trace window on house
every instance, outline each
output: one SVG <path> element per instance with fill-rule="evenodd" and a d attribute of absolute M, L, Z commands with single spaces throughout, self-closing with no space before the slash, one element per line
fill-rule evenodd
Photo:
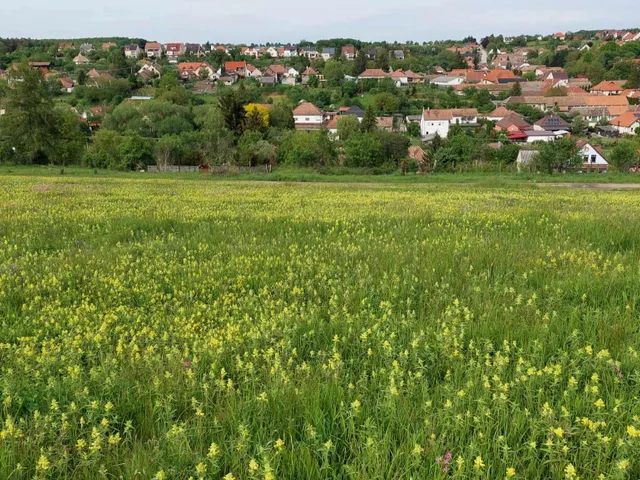
<path fill-rule="evenodd" d="M 307 117 L 306 119 L 305 117 L 305 122 L 309 122 L 310 120 L 311 119 Z"/>
<path fill-rule="evenodd" d="M 594 163 L 596 162 L 596 155 L 591 155 L 591 162 Z"/>
<path fill-rule="evenodd" d="M 586 154 L 584 157 L 584 163 L 588 163 L 589 158 Z"/>

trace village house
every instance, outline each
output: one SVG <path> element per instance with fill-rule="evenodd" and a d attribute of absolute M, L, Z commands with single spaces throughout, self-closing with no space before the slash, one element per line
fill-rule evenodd
<path fill-rule="evenodd" d="M 201 45 L 198 43 L 186 43 L 184 49 L 185 47 L 185 55 L 200 57 L 204 55 L 204 52 Z"/>
<path fill-rule="evenodd" d="M 128 44 L 130 45 L 125 45 L 124 50 L 124 54 L 126 58 L 132 58 L 136 59 L 140 57 L 142 54 L 142 49 L 136 44 Z"/>
<path fill-rule="evenodd" d="M 376 125 L 378 129 L 389 132 L 393 132 L 395 130 L 394 125 L 394 119 L 395 118 L 387 116 L 389 117 L 377 117 L 376 120 Z"/>
<path fill-rule="evenodd" d="M 622 86 L 626 81 L 605 81 L 607 80 L 601 82 L 592 88 L 591 91 L 592 94 L 603 95 L 618 95 L 622 94 L 623 90 Z"/>
<path fill-rule="evenodd" d="M 484 117 L 487 120 L 494 122 L 498 122 L 502 120 L 504 118 L 512 113 L 512 112 L 502 106 L 500 106 L 495 109 Z"/>
<path fill-rule="evenodd" d="M 392 53 L 393 57 L 398 60 L 403 60 L 405 59 L 405 55 L 403 50 L 394 50 Z"/>
<path fill-rule="evenodd" d="M 162 56 L 162 47 L 160 43 L 154 42 L 150 42 L 146 44 L 145 49 L 146 56 L 149 58 L 161 58 Z"/>
<path fill-rule="evenodd" d="M 632 135 L 636 134 L 637 129 L 640 128 L 640 111 L 628 111 L 614 118 L 610 121 L 610 125 L 621 134 L 627 134 Z"/>
<path fill-rule="evenodd" d="M 347 107 L 341 107 L 338 112 L 338 116 L 353 116 L 357 118 L 360 123 L 364 117 L 364 112 L 361 107 L 355 105 Z"/>
<path fill-rule="evenodd" d="M 170 43 L 165 46 L 166 57 L 171 63 L 175 63 L 178 61 L 179 57 L 185 55 L 185 47 L 183 43 Z"/>
<path fill-rule="evenodd" d="M 608 124 L 609 115 L 606 107 L 577 107 L 572 109 L 572 116 L 582 116 L 587 123 L 588 123 L 589 127 L 594 127 L 600 123 L 606 120 Z"/>
<path fill-rule="evenodd" d="M 298 55 L 298 51 L 297 46 L 288 45 L 284 47 L 283 56 L 285 58 L 290 58 L 297 57 Z"/>
<path fill-rule="evenodd" d="M 71 42 L 62 42 L 58 43 L 58 52 L 61 52 L 67 49 L 74 49 L 74 44 Z"/>
<path fill-rule="evenodd" d="M 626 33 L 626 34 L 622 36 L 621 40 L 625 43 L 637 41 L 640 41 L 640 32 L 635 33 L 629 32 Z"/>
<path fill-rule="evenodd" d="M 248 77 L 254 78 L 258 78 L 263 76 L 263 74 L 258 68 L 251 64 L 247 64 L 246 69 L 247 74 L 245 75 Z"/>
<path fill-rule="evenodd" d="M 443 138 L 447 138 L 450 127 L 455 124 L 464 125 L 468 126 L 477 124 L 478 118 L 478 114 L 477 109 L 468 108 L 464 109 L 449 109 L 445 110 L 435 109 L 425 109 L 423 113 L 420 124 L 421 136 L 425 139 L 438 135 Z"/>
<path fill-rule="evenodd" d="M 327 61 L 335 57 L 335 48 L 331 47 L 327 47 L 329 48 L 323 48 L 321 56 L 325 61 Z"/>
<path fill-rule="evenodd" d="M 587 170 L 604 171 L 608 169 L 609 164 L 603 153 L 601 146 L 594 146 L 586 140 L 581 139 L 577 141 L 577 146 L 583 159 L 583 168 Z"/>
<path fill-rule="evenodd" d="M 354 60 L 356 56 L 356 51 L 355 46 L 351 45 L 346 45 L 342 47 L 341 54 L 348 60 Z"/>
<path fill-rule="evenodd" d="M 83 53 L 88 53 L 94 51 L 94 45 L 89 43 L 84 43 L 80 45 L 80 52 Z"/>
<path fill-rule="evenodd" d="M 303 102 L 293 110 L 293 113 L 295 128 L 299 130 L 318 130 L 323 127 L 324 119 L 324 115 L 321 110 L 310 102 Z"/>
<path fill-rule="evenodd" d="M 318 71 L 311 67 L 307 67 L 305 71 L 302 74 L 302 84 L 304 85 L 308 84 L 309 81 L 312 76 L 314 76 L 318 78 L 318 80 L 322 80 L 321 76 Z"/>
<path fill-rule="evenodd" d="M 266 50 L 266 54 L 270 55 L 273 58 L 278 58 L 278 50 L 274 47 L 268 47 Z"/>
<path fill-rule="evenodd" d="M 309 59 L 315 59 L 319 58 L 320 54 L 315 46 L 308 46 L 307 47 L 303 47 L 300 52 L 302 56 L 304 56 Z"/>
<path fill-rule="evenodd" d="M 61 90 L 66 93 L 72 93 L 75 87 L 75 83 L 71 78 L 67 77 L 63 77 L 59 79 L 59 81 L 61 85 Z"/>
<path fill-rule="evenodd" d="M 526 122 L 522 116 L 515 112 L 510 112 L 510 113 L 497 122 L 494 128 L 496 132 L 504 132 L 511 137 L 511 135 L 524 132 L 531 129 L 533 127 L 527 122 Z"/>
<path fill-rule="evenodd" d="M 82 65 L 89 64 L 90 62 L 90 60 L 82 54 L 78 54 L 73 60 L 74 64 L 77 65 Z"/>
<path fill-rule="evenodd" d="M 247 74 L 247 61 L 227 61 L 225 64 L 225 72 L 234 72 L 240 77 L 244 78 Z"/>
<path fill-rule="evenodd" d="M 280 83 L 284 77 L 286 73 L 286 69 L 283 65 L 275 64 L 270 66 L 265 69 L 264 74 L 266 76 L 274 77 L 276 79 L 276 83 Z"/>
<path fill-rule="evenodd" d="M 258 59 L 260 56 L 260 49 L 257 47 L 243 47 L 243 49 L 242 54 L 248 56 Z"/>
<path fill-rule="evenodd" d="M 39 70 L 46 75 L 49 71 L 51 66 L 51 62 L 29 62 L 29 66 L 32 68 Z"/>
<path fill-rule="evenodd" d="M 562 131 L 570 131 L 571 127 L 569 123 L 559 116 L 557 115 L 548 115 L 534 123 L 533 128 L 534 130 L 543 131 L 549 131 L 553 132 Z"/>
<path fill-rule="evenodd" d="M 398 69 L 391 74 L 391 78 L 392 78 L 397 88 L 398 87 L 404 86 L 408 85 L 409 81 L 409 77 L 408 76 L 405 72 L 400 69 Z"/>
<path fill-rule="evenodd" d="M 608 112 L 609 117 L 620 115 L 629 110 L 629 103 L 627 97 L 620 95 L 615 96 L 591 95 L 585 93 L 585 95 L 574 95 L 554 97 L 555 96 L 530 96 L 510 97 L 505 101 L 505 105 L 523 104 L 531 106 L 544 112 L 549 111 L 557 111 L 572 114 L 575 107 L 606 107 Z"/>
<path fill-rule="evenodd" d="M 463 83 L 464 78 L 460 76 L 451 76 L 443 75 L 432 79 L 429 83 L 436 85 L 440 87 L 452 87 Z"/>
<path fill-rule="evenodd" d="M 359 80 L 379 80 L 388 77 L 389 75 L 381 69 L 367 69 L 361 73 L 358 77 Z"/>
<path fill-rule="evenodd" d="M 116 47 L 117 47 L 117 44 L 113 42 L 104 42 L 101 47 L 103 51 L 109 51 L 111 48 Z"/>
<path fill-rule="evenodd" d="M 184 80 L 205 79 L 214 80 L 215 73 L 214 69 L 206 62 L 183 62 L 178 65 L 178 70 L 180 77 Z"/>
<path fill-rule="evenodd" d="M 137 76 L 148 79 L 162 76 L 161 75 L 161 71 L 159 67 L 155 63 L 149 62 L 145 62 L 142 66 L 137 72 Z"/>

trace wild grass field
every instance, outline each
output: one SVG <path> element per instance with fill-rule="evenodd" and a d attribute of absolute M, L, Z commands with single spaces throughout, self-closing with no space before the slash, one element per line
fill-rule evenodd
<path fill-rule="evenodd" d="M 640 193 L 468 185 L 297 184 L 135 177 L 0 175 L 0 478 L 219 479 L 640 479 Z"/>

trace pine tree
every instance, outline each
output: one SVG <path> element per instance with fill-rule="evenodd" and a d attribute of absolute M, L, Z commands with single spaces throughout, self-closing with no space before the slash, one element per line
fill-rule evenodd
<path fill-rule="evenodd" d="M 377 126 L 377 119 L 373 108 L 370 106 L 366 108 L 363 119 L 360 125 L 361 131 L 366 132 L 371 132 L 376 130 Z"/>

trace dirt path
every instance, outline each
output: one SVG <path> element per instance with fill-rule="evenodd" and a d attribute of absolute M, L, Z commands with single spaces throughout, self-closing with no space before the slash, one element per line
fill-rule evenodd
<path fill-rule="evenodd" d="M 536 185 L 540 187 L 557 187 L 572 188 L 576 189 L 580 188 L 584 189 L 605 190 L 640 190 L 640 183 L 589 183 L 565 182 L 563 183 L 537 183 Z"/>

